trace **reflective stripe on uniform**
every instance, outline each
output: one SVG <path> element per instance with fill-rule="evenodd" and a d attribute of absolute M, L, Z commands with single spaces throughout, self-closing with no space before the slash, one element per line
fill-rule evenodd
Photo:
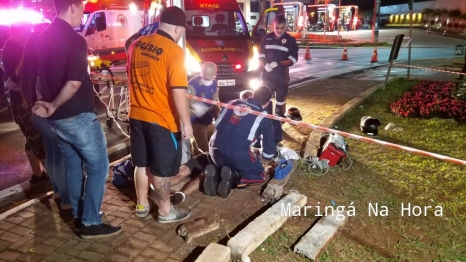
<path fill-rule="evenodd" d="M 229 108 L 224 108 L 221 112 L 214 124 L 216 126 L 221 122 L 228 109 Z M 234 102 L 236 101 L 234 100 L 231 101 L 227 103 L 230 105 Z"/>
<path fill-rule="evenodd" d="M 277 100 L 276 105 L 284 105 L 287 103 L 285 102 L 278 102 Z"/>
<path fill-rule="evenodd" d="M 273 154 L 265 154 L 263 151 L 262 154 L 263 158 L 270 159 L 275 155 Z"/>
<path fill-rule="evenodd" d="M 254 123 L 251 128 L 248 136 L 248 140 L 251 141 L 255 138 L 255 135 L 257 130 L 260 125 L 260 124 L 264 117 L 267 113 L 268 112 L 264 111 L 263 110 L 262 115 L 256 117 Z"/>
<path fill-rule="evenodd" d="M 273 49 L 280 50 L 286 52 L 288 52 L 289 49 L 286 47 L 275 45 L 265 45 L 265 49 Z"/>
<path fill-rule="evenodd" d="M 297 59 L 292 56 L 287 57 L 294 63 L 298 62 L 297 61 Z"/>

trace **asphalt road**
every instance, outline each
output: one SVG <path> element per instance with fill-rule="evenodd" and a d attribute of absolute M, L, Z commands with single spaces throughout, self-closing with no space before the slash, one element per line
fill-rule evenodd
<path fill-rule="evenodd" d="M 291 89 L 304 83 L 310 83 L 335 76 L 371 67 L 376 67 L 387 64 L 390 51 L 390 48 L 378 48 L 378 63 L 370 63 L 374 48 L 348 48 L 348 61 L 340 61 L 343 52 L 343 48 L 325 49 L 315 49 L 311 47 L 311 61 L 304 60 L 305 49 L 301 49 L 299 53 L 299 61 L 290 69 L 291 77 Z M 7 200 L 7 196 L 28 187 L 27 182 L 30 176 L 30 169 L 23 149 L 24 145 L 24 139 L 18 128 L 9 117 L 0 117 L 0 160 L 0 202 Z M 413 44 L 411 60 L 425 59 L 437 57 L 449 57 L 454 56 L 455 44 L 466 44 L 464 40 L 447 37 L 435 34 L 427 34 L 422 30 L 413 30 Z M 129 153 L 129 139 L 125 135 L 128 126 L 120 120 L 122 130 L 118 129 L 114 124 L 110 129 L 107 124 L 108 120 L 104 103 L 98 103 L 97 108 L 99 119 L 106 134 L 110 161 L 114 160 Z M 342 36 L 346 38 L 370 38 L 371 30 L 359 30 L 348 32 L 341 32 Z M 392 38 L 398 34 L 403 33 L 407 34 L 408 29 L 395 29 L 391 30 L 381 30 L 379 38 Z M 397 62 L 407 64 L 408 54 L 407 47 L 402 46 Z M 407 70 L 397 69 L 391 72 L 395 75 L 405 75 Z M 108 104 L 109 94 L 107 89 L 100 97 Z M 384 72 L 377 69 L 377 73 L 370 77 L 384 77 Z M 114 92 L 119 93 L 121 87 L 115 87 Z M 424 71 L 417 74 L 429 74 L 429 71 Z M 116 75 L 124 78 L 124 73 L 120 73 Z M 125 104 L 121 108 L 121 112 L 126 109 Z M 14 190 L 4 190 L 16 186 Z M 125 119 L 124 112 L 120 117 Z M 393 40 L 387 39 L 387 43 Z M 406 39 L 403 44 L 406 45 Z"/>

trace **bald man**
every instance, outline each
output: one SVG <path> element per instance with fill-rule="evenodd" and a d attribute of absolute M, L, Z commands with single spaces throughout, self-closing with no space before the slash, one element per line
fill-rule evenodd
<path fill-rule="evenodd" d="M 197 155 L 204 152 L 208 152 L 208 142 L 215 129 L 212 123 L 215 117 L 217 117 L 219 110 L 218 106 L 194 100 L 190 100 L 191 115 L 191 119 L 193 130 L 194 141 L 193 148 L 193 155 Z M 207 62 L 203 64 L 201 74 L 191 79 L 188 84 L 188 93 L 192 94 L 192 95 L 208 99 L 218 101 L 218 92 L 217 81 L 215 80 L 217 72 L 217 68 L 215 64 L 211 62 Z"/>

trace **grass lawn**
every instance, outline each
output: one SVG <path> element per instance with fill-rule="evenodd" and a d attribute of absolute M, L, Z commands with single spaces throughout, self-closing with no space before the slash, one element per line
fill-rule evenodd
<path fill-rule="evenodd" d="M 304 170 L 295 173 L 288 184 L 288 189 L 296 189 L 300 192 L 328 206 L 333 199 L 339 206 L 348 206 L 352 203 L 356 210 L 356 215 L 349 218 L 348 222 L 338 236 L 321 255 L 319 261 L 466 261 L 466 182 L 465 167 L 422 156 L 380 146 L 347 139 L 350 147 L 350 155 L 355 162 L 351 170 L 345 171 L 340 168 L 334 168 L 326 175 L 318 177 L 307 174 Z M 409 81 L 402 79 L 395 79 L 389 83 L 386 90 L 379 90 L 359 107 L 347 115 L 336 125 L 339 130 L 357 134 L 362 134 L 358 127 L 362 116 L 370 115 L 377 118 L 383 122 L 376 139 L 412 147 L 461 159 L 466 159 L 466 125 L 451 120 L 403 118 L 392 114 L 389 110 L 389 105 L 400 97 L 406 91 L 416 85 L 417 81 Z M 308 261 L 307 259 L 292 252 L 294 245 L 318 217 L 309 215 L 290 218 L 284 225 L 250 255 L 251 261 Z M 433 206 L 420 216 L 401 214 L 401 205 L 407 206 L 410 202 L 412 206 Z M 368 215 L 369 203 L 387 207 L 388 216 Z M 390 122 L 394 123 L 399 130 L 386 132 L 383 127 Z M 433 207 L 440 206 L 443 213 L 438 217 L 440 208 Z"/>

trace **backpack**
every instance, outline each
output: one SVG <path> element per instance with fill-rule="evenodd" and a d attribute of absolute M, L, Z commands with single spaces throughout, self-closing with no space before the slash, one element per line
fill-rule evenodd
<path fill-rule="evenodd" d="M 132 164 L 132 162 L 130 159 L 126 159 L 118 163 L 113 166 L 113 176 L 111 182 L 117 187 L 125 186 L 126 185 L 134 182 L 134 172 L 135 168 Z"/>

